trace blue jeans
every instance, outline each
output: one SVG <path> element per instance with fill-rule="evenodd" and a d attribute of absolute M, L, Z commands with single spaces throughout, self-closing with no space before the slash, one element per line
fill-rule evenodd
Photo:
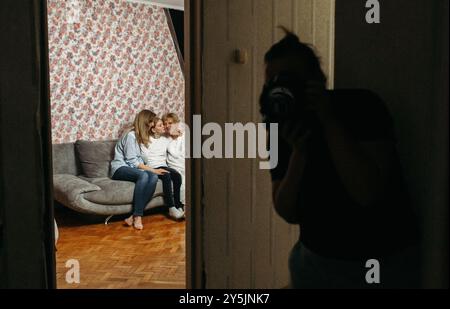
<path fill-rule="evenodd" d="M 163 186 L 164 199 L 165 203 L 169 208 L 174 207 L 181 208 L 184 206 L 180 200 L 180 190 L 182 182 L 182 175 L 175 170 L 171 168 L 165 167 L 160 167 L 157 169 L 163 169 L 169 172 L 163 175 L 157 176 L 162 180 Z"/>
<path fill-rule="evenodd" d="M 133 198 L 133 216 L 143 216 L 145 208 L 148 203 L 152 198 L 154 194 L 158 180 L 158 176 L 148 171 L 145 171 L 134 168 L 124 166 L 118 169 L 114 174 L 112 178 L 114 180 L 134 182 L 135 186 Z"/>

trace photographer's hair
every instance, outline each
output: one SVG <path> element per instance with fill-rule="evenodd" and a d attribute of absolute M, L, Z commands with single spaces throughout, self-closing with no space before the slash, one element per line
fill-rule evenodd
<path fill-rule="evenodd" d="M 311 45 L 301 42 L 298 36 L 283 26 L 279 26 L 285 33 L 285 37 L 281 40 L 272 46 L 266 54 L 264 58 L 266 65 L 276 60 L 289 58 L 300 59 L 305 62 L 308 71 L 307 74 L 316 80 L 326 83 L 327 79 L 326 76 L 322 70 L 320 63 L 320 58 L 316 54 L 313 47 Z"/>
<path fill-rule="evenodd" d="M 136 139 L 139 145 L 145 145 L 147 148 L 150 142 L 150 131 L 153 125 L 154 120 L 156 116 L 156 114 L 149 110 L 142 110 L 136 117 L 133 126 L 133 128 L 135 132 Z"/>

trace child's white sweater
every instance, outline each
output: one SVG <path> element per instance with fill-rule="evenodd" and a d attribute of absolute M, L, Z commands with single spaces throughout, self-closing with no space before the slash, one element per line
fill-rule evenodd
<path fill-rule="evenodd" d="M 150 137 L 150 143 L 148 147 L 143 144 L 141 148 L 142 152 L 142 156 L 146 164 L 147 165 L 153 168 L 167 167 L 167 154 L 168 146 L 171 141 L 169 138 L 162 136 L 160 138 L 156 138 Z"/>
<path fill-rule="evenodd" d="M 185 138 L 186 137 L 182 136 L 180 138 L 174 139 L 170 138 L 170 141 L 168 145 L 167 152 L 167 161 L 168 167 L 172 168 L 178 171 L 179 173 L 184 174 L 185 168 Z"/>

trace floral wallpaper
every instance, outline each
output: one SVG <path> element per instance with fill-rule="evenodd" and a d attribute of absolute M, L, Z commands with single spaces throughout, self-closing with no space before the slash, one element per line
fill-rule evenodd
<path fill-rule="evenodd" d="M 143 109 L 152 109 L 155 113 L 176 112 L 184 119 L 184 78 L 163 9 L 155 6 L 144 4 L 128 3 L 124 0 L 48 0 L 49 53 L 50 59 L 50 81 L 53 143 L 66 143 L 78 140 L 105 140 L 118 138 L 122 129 L 133 121 L 136 114 Z"/>

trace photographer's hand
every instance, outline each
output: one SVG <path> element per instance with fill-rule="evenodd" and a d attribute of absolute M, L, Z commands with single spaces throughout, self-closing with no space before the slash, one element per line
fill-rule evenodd
<path fill-rule="evenodd" d="M 303 152 L 306 146 L 306 142 L 309 138 L 311 134 L 311 130 L 305 130 L 304 126 L 300 123 L 291 120 L 281 125 L 281 137 L 292 147 L 294 151 L 299 151 Z"/>
<path fill-rule="evenodd" d="M 319 113 L 325 110 L 329 109 L 330 102 L 329 97 L 323 82 L 313 81 L 308 81 L 306 85 L 305 93 L 308 101 L 307 108 L 308 109 L 314 110 Z"/>

